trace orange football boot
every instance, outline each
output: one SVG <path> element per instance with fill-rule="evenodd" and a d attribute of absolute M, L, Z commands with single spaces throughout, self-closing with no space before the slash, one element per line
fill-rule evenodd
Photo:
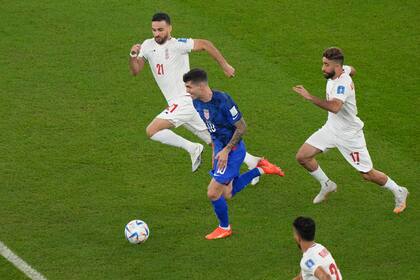
<path fill-rule="evenodd" d="M 258 162 L 257 166 L 263 170 L 265 174 L 274 174 L 280 176 L 285 176 L 284 172 L 281 169 L 281 168 L 269 162 L 267 159 L 263 158 Z"/>
<path fill-rule="evenodd" d="M 230 226 L 228 230 L 224 229 L 219 226 L 211 233 L 205 236 L 206 239 L 208 240 L 219 239 L 228 237 L 232 235 L 232 230 Z"/>

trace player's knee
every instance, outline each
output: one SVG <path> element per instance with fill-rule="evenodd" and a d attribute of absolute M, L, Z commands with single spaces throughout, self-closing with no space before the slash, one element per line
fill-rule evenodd
<path fill-rule="evenodd" d="M 148 138 L 151 138 L 157 131 L 150 125 L 148 126 L 147 126 L 146 130 L 146 134 Z"/>
<path fill-rule="evenodd" d="M 361 172 L 361 176 L 366 180 L 368 181 L 372 181 L 373 177 L 373 173 L 372 170 L 368 172 Z"/>
<path fill-rule="evenodd" d="M 219 199 L 220 195 L 220 194 L 217 193 L 209 190 L 207 193 L 207 197 L 211 200 L 213 201 Z"/>
<path fill-rule="evenodd" d="M 307 156 L 306 158 L 305 155 L 302 153 L 298 152 L 296 155 L 296 159 L 299 164 L 304 165 L 308 160 Z"/>

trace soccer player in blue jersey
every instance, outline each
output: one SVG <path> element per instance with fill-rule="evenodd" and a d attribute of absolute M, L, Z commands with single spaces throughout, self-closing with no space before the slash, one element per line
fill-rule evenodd
<path fill-rule="evenodd" d="M 213 90 L 209 87 L 206 71 L 199 69 L 193 69 L 183 75 L 183 80 L 185 84 L 187 91 L 193 98 L 193 105 L 206 125 L 211 136 L 214 149 L 213 170 L 210 171 L 212 178 L 209 185 L 207 194 L 212 203 L 216 215 L 219 221 L 219 226 L 211 233 L 206 236 L 208 240 L 228 237 L 233 233 L 229 223 L 228 210 L 226 199 L 230 199 L 243 189 L 256 177 L 266 174 L 284 175 L 281 169 L 267 160 L 262 158 L 258 163 L 256 167 L 243 174 L 239 174 L 240 167 L 245 158 L 246 150 L 242 137 L 246 130 L 246 125 L 241 113 L 237 106 L 228 94 L 218 91 Z"/>

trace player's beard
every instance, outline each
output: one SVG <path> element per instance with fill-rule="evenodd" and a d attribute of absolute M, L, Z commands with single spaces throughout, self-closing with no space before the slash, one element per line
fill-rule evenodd
<path fill-rule="evenodd" d="M 154 38 L 156 42 L 157 43 L 161 45 L 163 44 L 168 40 L 169 36 L 170 35 L 167 35 L 163 37 L 156 37 Z"/>
<path fill-rule="evenodd" d="M 335 76 L 335 72 L 334 69 L 331 73 L 323 72 L 323 75 L 326 79 L 330 79 Z"/>

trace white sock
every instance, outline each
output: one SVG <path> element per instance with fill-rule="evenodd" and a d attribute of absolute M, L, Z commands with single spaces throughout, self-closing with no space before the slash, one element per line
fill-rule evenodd
<path fill-rule="evenodd" d="M 256 167 L 260 159 L 260 157 L 257 157 L 252 155 L 248 153 L 247 152 L 244 159 L 244 163 L 249 167 L 247 168 L 252 169 Z"/>
<path fill-rule="evenodd" d="M 228 227 L 223 227 L 219 225 L 219 227 L 225 230 L 230 230 L 231 228 L 230 224 Z"/>
<path fill-rule="evenodd" d="M 161 142 L 161 143 L 173 146 L 182 148 L 188 152 L 193 153 L 196 147 L 196 143 L 194 143 L 176 134 L 172 131 L 169 129 L 163 129 L 154 134 L 151 138 L 152 140 Z"/>
<path fill-rule="evenodd" d="M 401 191 L 401 187 L 394 182 L 396 181 L 393 181 L 389 176 L 388 179 L 384 186 L 383 187 L 389 190 L 395 194 L 399 191 Z"/>
<path fill-rule="evenodd" d="M 197 136 L 203 141 L 207 144 L 211 144 L 212 141 L 211 138 L 210 134 L 207 129 L 205 130 L 197 130 L 193 127 L 186 123 L 185 122 L 184 127 L 187 129 Z"/>
<path fill-rule="evenodd" d="M 329 179 L 319 165 L 318 168 L 314 171 L 309 173 L 312 175 L 312 176 L 322 184 L 326 183 Z"/>

